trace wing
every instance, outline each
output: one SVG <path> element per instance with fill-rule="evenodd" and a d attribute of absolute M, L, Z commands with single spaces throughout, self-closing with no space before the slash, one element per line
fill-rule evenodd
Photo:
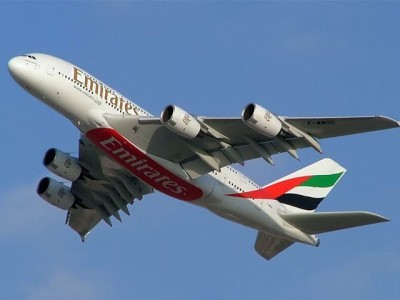
<path fill-rule="evenodd" d="M 191 139 L 185 138 L 172 131 L 160 122 L 159 118 L 113 115 L 107 114 L 103 116 L 111 126 L 144 151 L 172 162 L 181 165 L 192 179 L 214 170 L 218 170 L 223 167 L 235 163 L 243 164 L 247 160 L 261 157 L 272 165 L 273 163 L 271 156 L 280 153 L 287 152 L 298 160 L 297 149 L 312 147 L 322 153 L 318 139 L 399 127 L 399 123 L 391 119 L 379 116 L 371 117 L 353 117 L 313 118 L 298 118 L 278 117 L 283 129 L 274 137 L 269 137 L 260 133 L 246 125 L 240 118 L 218 118 L 196 117 L 201 126 L 200 134 Z"/>
<path fill-rule="evenodd" d="M 363 117 L 343 117 L 321 118 L 284 118 L 288 123 L 317 138 L 321 139 L 362 133 L 399 127 L 399 123 L 392 119 L 382 116 L 367 116 Z"/>
<path fill-rule="evenodd" d="M 101 152 L 83 136 L 80 138 L 79 151 L 79 162 L 84 171 L 80 177 L 72 183 L 71 190 L 76 199 L 75 205 L 68 211 L 67 224 L 77 232 L 84 239 L 88 232 L 102 220 L 111 226 L 112 224 L 110 218 L 112 216 L 121 221 L 119 212 L 123 211 L 126 215 L 130 215 L 127 205 L 133 203 L 135 198 L 140 200 L 144 195 L 154 192 L 151 187 L 136 178 L 107 157 Z"/>

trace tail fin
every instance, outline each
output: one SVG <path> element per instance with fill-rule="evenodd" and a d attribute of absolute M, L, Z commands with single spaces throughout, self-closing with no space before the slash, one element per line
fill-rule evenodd
<path fill-rule="evenodd" d="M 323 199 L 327 196 L 347 170 L 331 159 L 323 159 L 298 171 L 280 179 L 277 181 L 265 187 L 264 189 L 276 191 L 275 199 L 282 203 L 297 207 L 301 209 L 312 211 L 316 209 Z"/>
<path fill-rule="evenodd" d="M 319 161 L 263 187 L 258 190 L 232 195 L 233 196 L 243 197 L 257 199 L 274 199 L 282 203 L 305 210 L 314 211 L 318 206 L 322 200 L 326 197 L 346 171 L 347 170 L 331 159 L 327 158 Z"/>

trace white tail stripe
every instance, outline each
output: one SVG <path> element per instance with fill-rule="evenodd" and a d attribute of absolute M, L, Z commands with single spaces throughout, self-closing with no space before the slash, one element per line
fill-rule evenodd
<path fill-rule="evenodd" d="M 297 194 L 309 197 L 316 198 L 322 198 L 326 197 L 333 187 L 321 188 L 323 187 L 312 187 L 302 186 L 298 186 L 287 192 L 288 193 L 293 194 Z"/>

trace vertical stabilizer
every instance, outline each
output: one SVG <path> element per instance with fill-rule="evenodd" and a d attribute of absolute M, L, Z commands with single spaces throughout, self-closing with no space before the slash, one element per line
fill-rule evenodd
<path fill-rule="evenodd" d="M 273 190 L 277 192 L 275 199 L 284 204 L 294 206 L 301 209 L 314 211 L 322 201 L 330 192 L 335 186 L 347 170 L 331 159 L 324 159 L 317 162 L 287 176 L 265 187 L 267 189 Z"/>
<path fill-rule="evenodd" d="M 327 158 L 319 161 L 293 173 L 278 180 L 257 190 L 237 194 L 229 195 L 233 196 L 254 199 L 271 199 L 279 201 L 281 203 L 296 207 L 305 210 L 314 211 L 325 197 L 326 197 L 347 170 L 331 159 Z"/>

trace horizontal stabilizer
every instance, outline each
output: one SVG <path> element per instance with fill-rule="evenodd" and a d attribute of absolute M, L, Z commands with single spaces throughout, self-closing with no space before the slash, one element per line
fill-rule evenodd
<path fill-rule="evenodd" d="M 255 248 L 256 252 L 266 259 L 269 260 L 290 246 L 294 243 L 294 242 L 274 237 L 267 234 L 261 231 L 259 231 L 257 237 L 255 245 Z"/>
<path fill-rule="evenodd" d="M 293 213 L 281 214 L 282 218 L 289 223 L 304 232 L 310 234 L 315 234 L 327 232 L 366 225 L 389 221 L 388 219 L 374 213 L 357 211 L 353 212 L 349 212 L 331 212 L 309 213 Z"/>

